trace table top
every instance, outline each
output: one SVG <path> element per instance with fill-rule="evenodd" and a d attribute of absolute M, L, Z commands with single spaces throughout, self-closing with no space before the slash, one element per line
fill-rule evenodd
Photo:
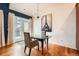
<path fill-rule="evenodd" d="M 45 36 L 31 36 L 32 38 L 39 39 L 45 39 Z"/>
<path fill-rule="evenodd" d="M 43 36 L 37 35 L 33 36 L 32 34 L 31 38 L 36 39 L 38 39 L 40 42 L 40 40 L 44 40 L 49 36 Z"/>
<path fill-rule="evenodd" d="M 50 40 L 48 39 L 53 37 L 49 35 L 44 36 L 36 35 L 31 35 L 32 40 L 33 39 L 36 39 L 40 41 L 43 41 L 47 39 Z"/>

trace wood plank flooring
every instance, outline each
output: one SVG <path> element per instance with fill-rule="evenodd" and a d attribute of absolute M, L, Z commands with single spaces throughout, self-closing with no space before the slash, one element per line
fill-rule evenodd
<path fill-rule="evenodd" d="M 31 53 L 31 56 L 79 56 L 79 51 L 77 50 L 72 49 L 64 47 L 57 45 L 55 45 L 49 44 L 49 48 L 48 52 L 45 46 L 44 51 L 43 55 L 41 52 L 41 47 L 39 51 L 38 51 L 37 47 L 34 48 Z M 10 45 L 9 46 L 0 48 L 0 56 L 27 56 L 29 51 L 29 49 L 28 47 L 25 54 L 24 51 L 24 43 L 22 42 L 18 42 L 20 43 L 17 43 Z"/>

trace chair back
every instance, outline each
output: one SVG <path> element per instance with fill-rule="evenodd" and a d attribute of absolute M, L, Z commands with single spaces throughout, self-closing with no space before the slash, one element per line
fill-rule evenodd
<path fill-rule="evenodd" d="M 25 45 L 30 45 L 30 41 L 31 41 L 30 37 L 30 33 L 24 32 L 24 33 Z"/>

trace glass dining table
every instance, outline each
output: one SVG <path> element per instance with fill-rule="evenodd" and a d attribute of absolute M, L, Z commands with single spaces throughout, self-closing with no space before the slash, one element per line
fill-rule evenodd
<path fill-rule="evenodd" d="M 32 39 L 36 39 L 41 42 L 42 51 L 42 55 L 43 53 L 44 43 L 46 39 L 47 43 L 47 51 L 48 49 L 48 36 L 40 36 L 34 35 L 36 36 L 31 36 Z"/>

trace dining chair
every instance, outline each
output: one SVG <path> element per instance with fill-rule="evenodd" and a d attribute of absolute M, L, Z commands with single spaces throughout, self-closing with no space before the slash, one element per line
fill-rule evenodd
<path fill-rule="evenodd" d="M 33 42 L 31 36 L 30 38 L 30 33 L 26 32 L 24 32 L 25 45 L 24 54 L 25 52 L 27 47 L 31 49 L 29 51 L 29 56 L 30 56 L 32 48 L 35 48 L 33 47 L 38 46 L 38 51 L 39 49 L 39 44 L 38 40 L 33 40 Z"/>

